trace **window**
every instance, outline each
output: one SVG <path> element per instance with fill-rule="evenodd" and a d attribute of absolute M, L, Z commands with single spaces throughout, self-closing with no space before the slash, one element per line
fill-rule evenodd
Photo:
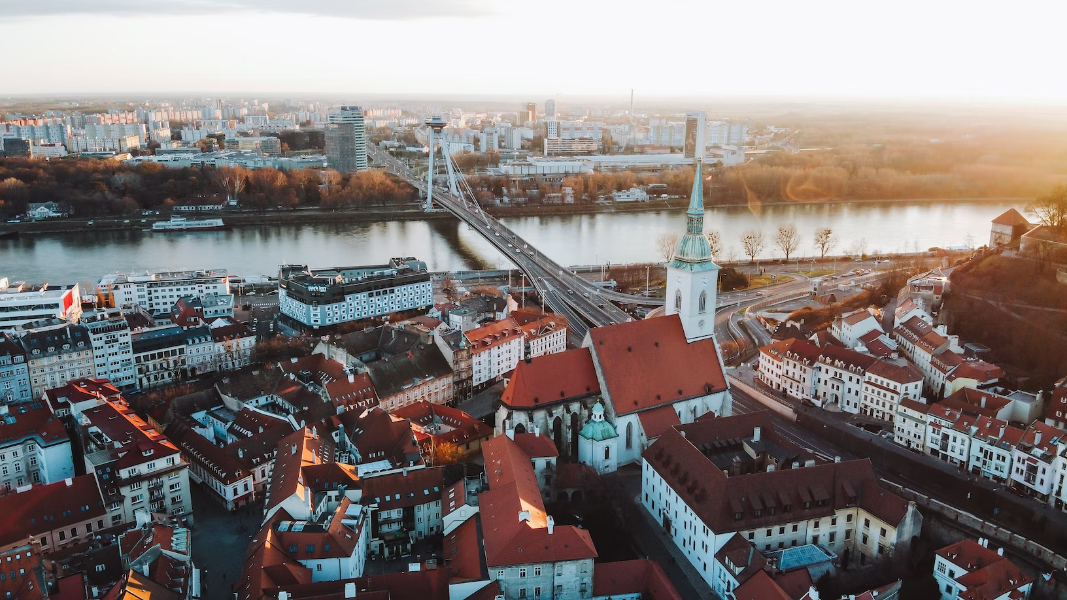
<path fill-rule="evenodd" d="M 610 447 L 606 446 L 604 449 L 604 457 L 605 461 L 610 459 Z"/>
<path fill-rule="evenodd" d="M 705 290 L 701 292 L 698 299 L 698 313 L 702 314 L 706 312 L 707 295 Z"/>
<path fill-rule="evenodd" d="M 519 569 L 519 577 L 524 579 L 527 575 L 527 569 L 524 567 Z"/>
<path fill-rule="evenodd" d="M 503 580 L 505 576 L 505 571 L 503 570 L 498 570 L 497 575 L 497 579 L 499 580 Z"/>
<path fill-rule="evenodd" d="M 542 588 L 538 586 L 534 588 L 534 596 L 539 598 L 541 596 Z"/>
<path fill-rule="evenodd" d="M 681 311 L 682 302 L 682 298 L 681 291 L 677 289 L 675 297 L 675 310 L 679 312 Z"/>
<path fill-rule="evenodd" d="M 519 593 L 519 598 L 526 598 L 527 596 L 527 592 L 526 588 L 520 588 Z"/>
<path fill-rule="evenodd" d="M 880 531 L 880 537 L 884 537 L 883 538 L 887 535 L 887 531 L 885 528 L 881 528 Z"/>
<path fill-rule="evenodd" d="M 534 576 L 541 576 L 542 574 L 542 568 L 540 567 L 534 567 Z"/>
<path fill-rule="evenodd" d="M 632 449 L 633 426 L 632 422 L 628 422 L 626 426 L 625 435 L 625 447 L 627 450 Z"/>

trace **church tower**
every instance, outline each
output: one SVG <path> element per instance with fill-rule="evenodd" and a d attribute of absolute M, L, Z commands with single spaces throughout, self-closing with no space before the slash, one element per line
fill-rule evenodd
<path fill-rule="evenodd" d="M 694 181 L 689 208 L 687 212 L 687 230 L 677 245 L 673 258 L 667 265 L 666 315 L 679 314 L 686 338 L 690 342 L 713 337 L 719 266 L 713 262 L 709 243 L 703 232 L 704 211 L 702 193 L 703 186 L 702 157 L 697 156 Z"/>

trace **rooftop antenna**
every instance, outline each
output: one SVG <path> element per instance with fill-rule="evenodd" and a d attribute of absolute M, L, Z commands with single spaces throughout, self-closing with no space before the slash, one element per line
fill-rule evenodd
<path fill-rule="evenodd" d="M 634 97 L 634 91 L 635 90 L 631 89 L 631 94 L 629 116 L 629 144 L 631 151 L 636 142 L 636 137 L 634 129 L 633 111 Z"/>

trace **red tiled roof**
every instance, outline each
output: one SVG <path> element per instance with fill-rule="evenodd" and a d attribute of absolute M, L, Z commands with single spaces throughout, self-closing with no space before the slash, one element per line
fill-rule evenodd
<path fill-rule="evenodd" d="M 1067 421 L 1067 388 L 1063 387 L 1056 387 L 1050 399 L 1045 413 L 1045 417 L 1054 421 Z M 1061 411 L 1061 415 L 1057 416 L 1056 412 Z"/>
<path fill-rule="evenodd" d="M 251 337 L 254 335 L 244 324 L 238 323 L 217 327 L 210 329 L 213 341 L 218 342 Z"/>
<path fill-rule="evenodd" d="M 1021 215 L 1015 208 L 1011 208 L 992 220 L 992 223 L 997 224 L 1013 226 L 1030 225 L 1026 218 Z"/>
<path fill-rule="evenodd" d="M 608 394 L 619 416 L 674 403 L 680 400 L 698 397 L 726 390 L 727 384 L 719 359 L 715 340 L 711 338 L 688 343 L 680 319 L 676 314 L 663 317 L 635 321 L 591 329 L 588 336 L 595 361 L 599 365 Z"/>
<path fill-rule="evenodd" d="M 720 439 L 750 435 L 753 416 L 764 412 L 705 420 L 669 429 L 642 454 L 644 458 L 709 527 L 720 533 L 777 524 L 783 517 L 792 520 L 832 515 L 836 508 L 846 506 L 850 495 L 854 495 L 859 506 L 890 524 L 900 523 L 907 511 L 907 502 L 881 487 L 868 459 L 853 460 L 728 477 L 697 447 Z M 789 504 L 793 510 L 789 513 L 763 511 L 757 518 L 753 506 L 765 504 L 769 500 L 782 505 Z M 801 498 L 826 495 L 828 503 L 821 507 L 814 503 L 804 510 Z M 760 425 L 763 431 L 773 431 L 772 427 Z"/>
<path fill-rule="evenodd" d="M 341 379 L 327 383 L 325 387 L 327 394 L 333 403 L 335 407 L 348 409 L 355 408 L 365 408 L 379 405 L 379 400 L 370 377 L 367 373 L 349 375 Z"/>
<path fill-rule="evenodd" d="M 502 404 L 514 408 L 530 408 L 568 399 L 577 398 L 600 392 L 600 386 L 589 349 L 581 348 L 558 353 L 549 354 L 519 362 L 501 398 Z"/>
<path fill-rule="evenodd" d="M 784 356 L 792 345 L 798 340 L 791 338 L 789 339 L 779 341 L 760 347 L 760 352 L 765 355 L 779 362 L 782 362 Z"/>
<path fill-rule="evenodd" d="M 0 547 L 24 540 L 29 536 L 64 528 L 90 520 L 94 521 L 107 517 L 104 503 L 94 475 L 88 474 L 47 485 L 36 485 L 24 491 L 0 497 Z"/>
<path fill-rule="evenodd" d="M 47 390 L 42 394 L 49 402 L 54 411 L 63 407 L 70 408 L 70 404 L 96 399 L 102 400 L 111 399 L 121 399 L 121 393 L 108 379 L 102 378 L 92 379 L 84 378 L 70 381 L 64 386 Z"/>
<path fill-rule="evenodd" d="M 895 354 L 896 350 L 888 345 L 884 333 L 878 330 L 873 330 L 859 338 L 870 354 L 883 358 L 888 358 Z"/>
<path fill-rule="evenodd" d="M 661 435 L 661 434 L 672 426 L 681 424 L 678 415 L 672 406 L 661 406 L 661 407 L 639 413 L 640 422 L 645 435 L 648 440 L 653 440 Z"/>
<path fill-rule="evenodd" d="M 960 378 L 967 378 L 976 380 L 979 384 L 991 382 L 1004 377 L 1005 374 L 1002 368 L 996 365 L 979 360 L 964 360 L 959 365 L 952 373 L 949 377 L 950 381 Z"/>
<path fill-rule="evenodd" d="M 419 469 L 411 469 L 398 473 L 394 473 L 363 479 L 362 501 L 365 505 L 376 504 L 380 510 L 412 507 L 441 500 L 444 484 L 443 467 L 430 467 Z"/>
<path fill-rule="evenodd" d="M 61 419 L 55 417 L 49 405 L 39 401 L 24 403 L 14 404 L 7 406 L 8 412 L 4 417 L 0 417 L 0 446 L 5 447 L 20 444 L 24 441 L 32 438 L 41 446 L 51 446 L 56 444 L 71 443 Z"/>
<path fill-rule="evenodd" d="M 474 440 L 487 439 L 493 435 L 493 429 L 481 421 L 458 409 L 448 406 L 421 401 L 397 409 L 392 413 L 396 416 L 410 421 L 416 438 L 422 446 L 450 443 L 462 446 Z"/>
<path fill-rule="evenodd" d="M 45 591 L 41 586 L 42 563 L 40 554 L 27 545 L 7 549 L 0 552 L 0 573 L 5 574 L 0 580 L 0 598 L 22 600 L 40 600 L 46 597 Z M 50 598 L 58 598 L 54 593 Z"/>
<path fill-rule="evenodd" d="M 571 463 L 565 462 L 557 465 L 556 469 L 555 488 L 563 490 L 595 490 L 602 487 L 603 481 L 594 468 L 589 465 L 581 463 Z"/>
<path fill-rule="evenodd" d="M 301 468 L 305 466 L 333 462 L 334 458 L 334 441 L 319 430 L 314 432 L 308 427 L 304 427 L 285 437 L 278 443 L 274 466 L 271 474 L 268 499 L 264 507 L 265 514 L 294 494 L 300 496 L 305 502 L 311 502 L 310 490 L 301 476 Z"/>
<path fill-rule="evenodd" d="M 969 414 L 985 416 L 997 416 L 999 412 L 1011 403 L 1010 399 L 991 392 L 970 388 L 961 388 L 938 403 L 949 408 Z"/>
<path fill-rule="evenodd" d="M 291 600 L 343 600 L 346 583 L 354 583 L 357 591 L 357 597 L 367 600 L 449 600 L 449 569 L 439 568 L 434 570 L 423 570 L 412 572 L 393 573 L 350 579 L 343 579 L 310 583 L 282 584 L 271 590 L 270 598 L 275 598 L 278 591 L 287 591 Z"/>
<path fill-rule="evenodd" d="M 734 600 L 793 600 L 765 571 L 760 570 L 745 582 L 737 587 L 733 593 Z"/>
<path fill-rule="evenodd" d="M 869 319 L 876 319 L 868 310 L 862 309 L 842 316 L 841 319 L 843 323 L 847 323 L 849 325 L 855 325 L 860 323 Z"/>
<path fill-rule="evenodd" d="M 898 365 L 884 360 L 879 360 L 870 366 L 866 372 L 872 375 L 886 379 L 894 382 L 904 384 L 924 381 L 922 373 L 914 364 L 907 362 L 902 365 Z"/>
<path fill-rule="evenodd" d="M 1036 454 L 1033 450 L 1038 447 L 1042 451 L 1040 458 L 1046 462 L 1051 462 L 1058 452 L 1058 441 L 1062 441 L 1065 435 L 1063 431 L 1040 421 L 1034 421 L 1026 430 L 1016 446 L 1020 450 L 1029 454 Z"/>
<path fill-rule="evenodd" d="M 903 398 L 899 404 L 900 406 L 925 414 L 930 410 L 930 405 L 922 403 L 917 400 L 909 398 Z"/>
<path fill-rule="evenodd" d="M 95 427 L 111 440 L 120 444 L 119 448 L 110 447 L 98 452 L 107 452 L 114 461 L 114 466 L 118 469 L 122 469 L 159 459 L 160 457 L 178 453 L 178 448 L 168 439 L 149 425 L 133 412 L 128 406 L 108 402 L 82 411 L 82 415 Z"/>
<path fill-rule="evenodd" d="M 542 435 L 538 433 L 523 433 L 514 435 L 514 442 L 531 458 L 537 458 L 558 457 L 559 453 L 554 441 L 546 435 Z"/>
<path fill-rule="evenodd" d="M 505 436 L 499 436 L 484 443 L 482 447 L 490 490 L 481 494 L 479 503 L 482 518 L 484 545 L 488 567 L 597 558 L 597 553 L 587 531 L 571 526 L 553 526 L 553 532 L 549 533 L 546 514 L 530 458 L 514 441 Z"/>
<path fill-rule="evenodd" d="M 478 514 L 473 517 L 469 518 L 453 531 L 444 537 L 444 556 L 447 557 L 446 563 L 450 571 L 450 583 L 479 580 L 483 577 L 482 570 L 482 558 L 478 534 Z"/>
<path fill-rule="evenodd" d="M 593 597 L 627 596 L 637 594 L 642 598 L 653 600 L 681 600 L 681 596 L 658 563 L 649 559 L 637 559 L 633 560 L 598 564 L 593 574 Z"/>
<path fill-rule="evenodd" d="M 522 333 L 517 323 L 512 318 L 508 317 L 465 333 L 473 353 L 478 353 L 507 342 L 516 338 L 522 337 Z"/>

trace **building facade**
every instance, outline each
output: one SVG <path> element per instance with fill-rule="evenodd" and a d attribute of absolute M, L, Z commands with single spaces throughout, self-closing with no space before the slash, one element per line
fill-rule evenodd
<path fill-rule="evenodd" d="M 58 319 L 76 322 L 81 314 L 80 286 L 76 284 L 65 286 L 55 286 L 46 284 L 33 286 L 22 282 L 10 283 L 7 277 L 0 277 L 0 329 L 13 329 L 21 325 L 44 319 Z"/>
<path fill-rule="evenodd" d="M 131 305 L 139 305 L 154 315 L 167 314 L 180 298 L 187 296 L 203 297 L 208 294 L 229 295 L 229 281 L 226 270 L 194 270 L 150 273 L 141 275 L 129 274 L 109 275 L 99 281 L 99 287 L 107 291 L 110 297 L 112 306 L 119 308 Z"/>
<path fill-rule="evenodd" d="M 63 325 L 50 325 L 39 328 L 20 331 L 20 341 L 25 349 L 30 380 L 32 397 L 40 397 L 44 390 L 62 386 L 72 379 L 95 377 L 95 365 L 90 338 L 87 327 L 80 325 L 67 324 Z"/>
<path fill-rule="evenodd" d="M 363 109 L 359 106 L 342 106 L 339 112 L 330 114 L 326 130 L 326 152 L 328 163 L 331 168 L 343 173 L 368 169 L 367 150 L 367 143 Z"/>
<path fill-rule="evenodd" d="M 107 379 L 114 385 L 124 390 L 136 387 L 137 375 L 134 366 L 131 332 L 125 317 L 118 309 L 98 310 L 82 317 L 82 323 L 88 331 L 92 347 L 96 377 Z"/>
<path fill-rule="evenodd" d="M 25 351 L 17 338 L 0 330 L 0 405 L 28 401 L 33 397 Z"/>
<path fill-rule="evenodd" d="M 285 265 L 281 267 L 279 277 L 279 303 L 281 313 L 288 318 L 292 328 L 298 330 L 313 330 L 398 312 L 425 308 L 433 306 L 433 294 L 431 278 L 425 264 L 411 257 L 390 259 L 390 264 L 313 270 L 303 265 Z"/>
<path fill-rule="evenodd" d="M 13 405 L 0 405 L 0 491 L 6 493 L 27 485 L 50 484 L 75 476 L 70 440 L 63 424 L 55 415 L 47 402 L 37 400 Z"/>

